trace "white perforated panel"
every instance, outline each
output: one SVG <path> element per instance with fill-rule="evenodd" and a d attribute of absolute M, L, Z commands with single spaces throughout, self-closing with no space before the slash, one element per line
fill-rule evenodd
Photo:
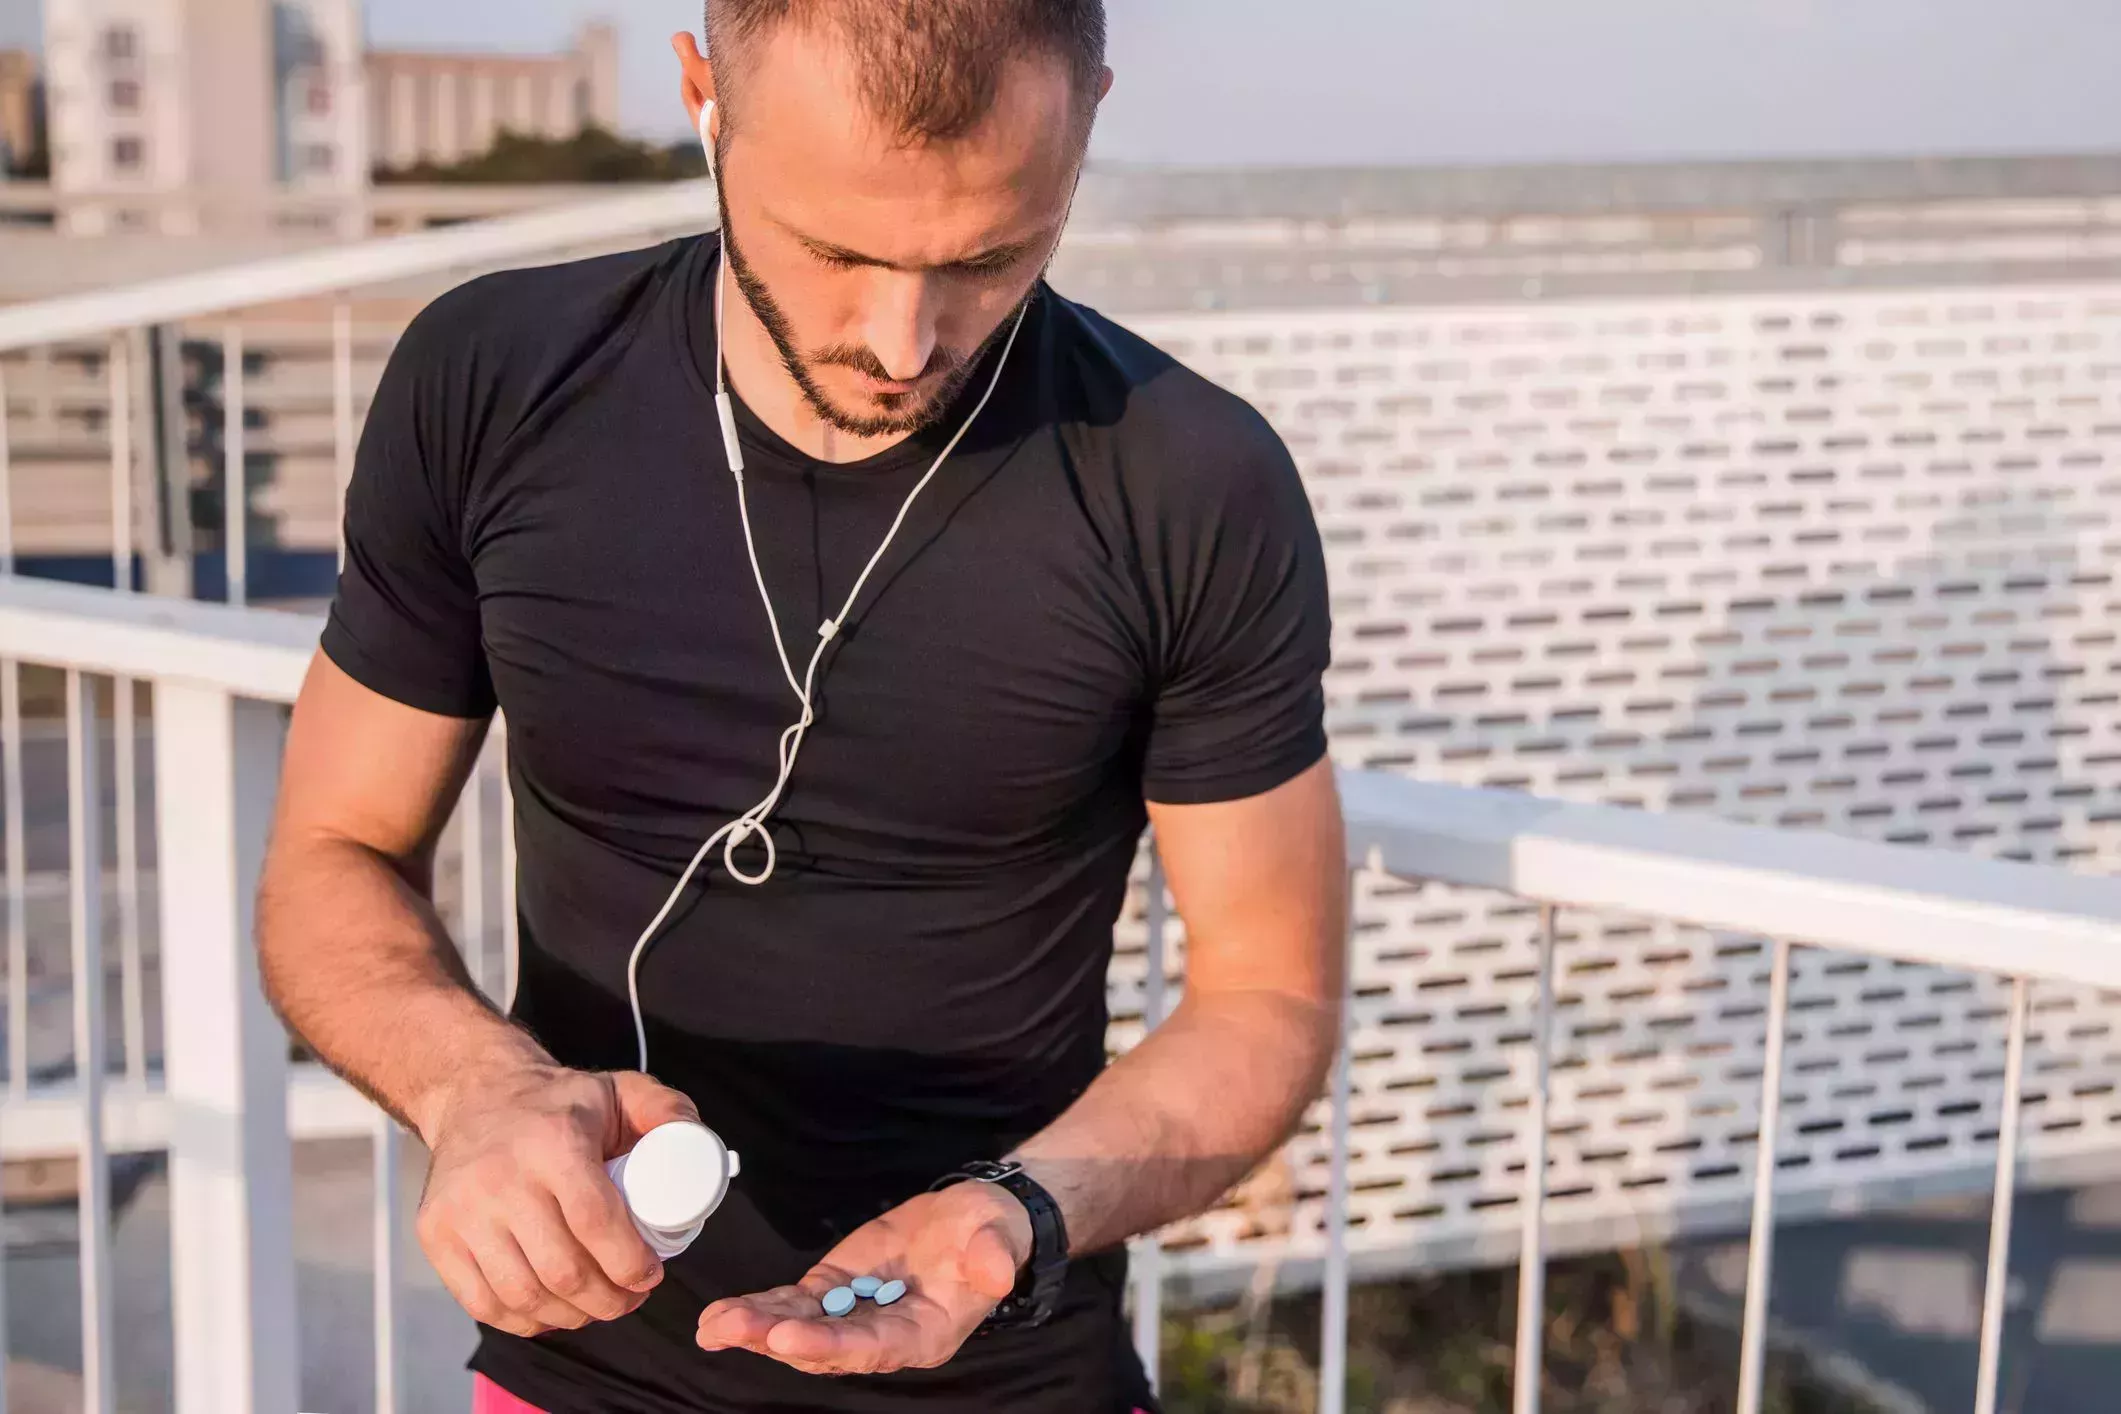
<path fill-rule="evenodd" d="M 1310 486 L 1332 565 L 1337 656 L 1329 684 L 1336 755 L 1344 763 L 1586 800 L 1694 811 L 2105 871 L 2121 854 L 2121 712 L 2117 712 L 2115 512 L 2121 507 L 2121 288 L 2016 289 L 1577 306 L 1188 317 L 1141 324 L 1142 333 L 1259 406 L 1287 437 Z M 1530 1049 L 1536 911 L 1516 900 L 1372 880 L 1360 903 L 1356 1017 L 1356 1243 L 1413 1263 L 1497 1255 L 1515 1227 Z M 1551 1214 L 1563 1245 L 1591 1244 L 1632 1227 L 1729 1222 L 1749 1196 L 1770 950 L 1671 924 L 1563 915 Z M 1793 1208 L 1912 1182 L 1986 1182 L 1999 1098 L 2003 992 L 1993 981 L 1843 955 L 1799 952 L 1782 1154 Z M 2030 1065 L 2032 1153 L 2121 1153 L 2114 1003 L 2060 990 L 2040 993 Z M 1233 1207 L 1172 1235 L 1207 1265 L 1258 1256 L 1257 1220 Z M 1324 1148 L 1314 1133 L 1291 1150 L 1301 1191 L 1294 1246 L 1316 1252 Z M 1114 976 L 1114 1012 L 1138 1016 L 1138 924 Z"/>

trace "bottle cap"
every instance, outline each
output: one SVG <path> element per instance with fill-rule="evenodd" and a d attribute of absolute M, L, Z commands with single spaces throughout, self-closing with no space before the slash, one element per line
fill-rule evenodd
<path fill-rule="evenodd" d="M 670 1233 L 699 1225 L 718 1207 L 739 1167 L 738 1156 L 711 1130 L 697 1123 L 675 1122 L 650 1130 L 626 1156 L 616 1178 L 631 1212 L 641 1223 Z"/>

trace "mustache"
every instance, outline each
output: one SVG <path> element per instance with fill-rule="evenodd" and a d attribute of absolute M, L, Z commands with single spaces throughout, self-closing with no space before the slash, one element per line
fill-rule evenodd
<path fill-rule="evenodd" d="M 902 381 L 890 373 L 873 350 L 864 345 L 835 345 L 809 355 L 804 361 L 812 367 L 844 367 L 881 381 L 891 382 Z M 956 373 L 969 361 L 965 356 L 953 350 L 938 346 L 920 372 L 908 381 L 923 381 Z"/>

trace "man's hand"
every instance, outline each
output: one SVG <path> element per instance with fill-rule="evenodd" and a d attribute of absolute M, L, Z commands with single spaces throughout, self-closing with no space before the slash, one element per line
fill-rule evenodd
<path fill-rule="evenodd" d="M 587 1073 L 547 1065 L 510 1070 L 497 1078 L 458 1085 L 427 1114 L 415 1116 L 433 1154 L 416 1227 L 423 1249 L 452 1295 L 477 1321 L 525 1337 L 619 1318 L 634 1311 L 662 1278 L 662 1266 L 641 1237 L 603 1165 L 663 1122 L 699 1119 L 691 1100 L 641 1074 Z"/>
<path fill-rule="evenodd" d="M 707 1351 L 742 1347 L 811 1374 L 868 1374 L 940 1366 L 952 1358 L 974 1330 L 1012 1290 L 1034 1243 L 1029 1215 L 1017 1198 L 986 1183 L 961 1182 L 939 1192 L 919 1195 L 848 1235 L 795 1285 L 715 1302 L 700 1317 L 697 1343 Z M 863 1275 L 906 1282 L 907 1295 L 887 1308 L 863 1300 L 847 1318 L 826 1317 L 821 1301 L 828 1292 Z"/>

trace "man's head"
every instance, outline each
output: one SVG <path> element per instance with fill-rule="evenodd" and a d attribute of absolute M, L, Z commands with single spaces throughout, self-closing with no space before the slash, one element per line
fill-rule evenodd
<path fill-rule="evenodd" d="M 687 34 L 676 37 L 689 109 L 713 99 L 726 245 L 738 283 L 814 413 L 841 431 L 865 437 L 915 430 L 938 417 L 1038 280 L 1063 223 L 1097 103 L 1107 88 L 1102 0 L 709 0 L 710 61 Z"/>

